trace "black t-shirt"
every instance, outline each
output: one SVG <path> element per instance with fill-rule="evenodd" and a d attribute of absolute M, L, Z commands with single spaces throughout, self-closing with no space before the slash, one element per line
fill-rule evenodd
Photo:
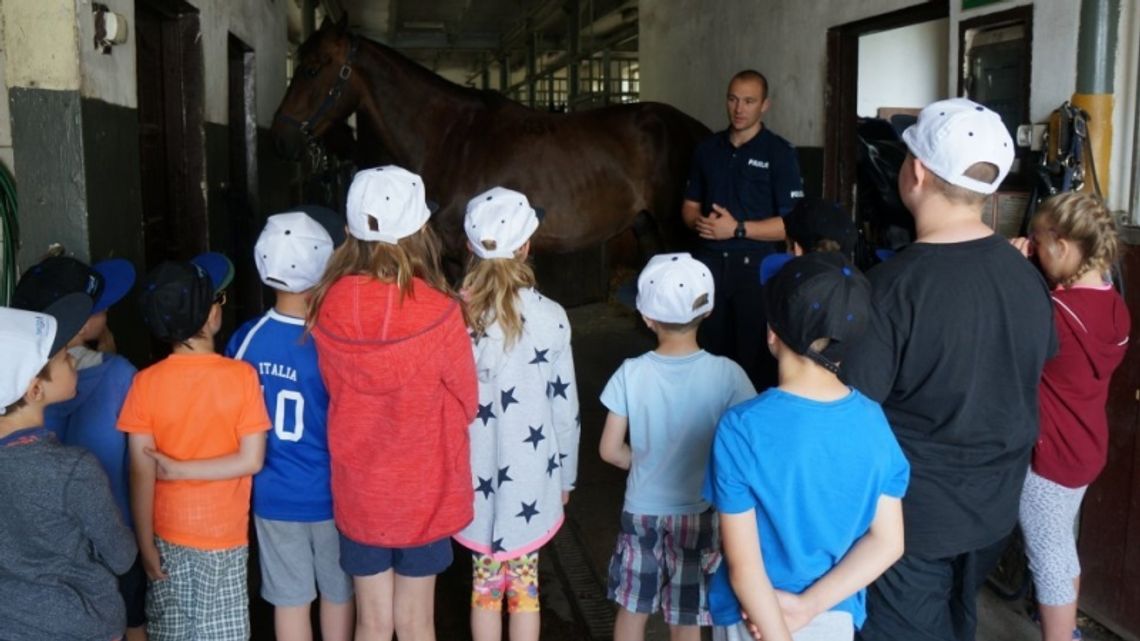
<path fill-rule="evenodd" d="M 788 213 L 797 199 L 803 198 L 803 184 L 794 147 L 787 141 L 764 127 L 751 139 L 737 148 L 730 143 L 728 130 L 709 135 L 695 150 L 685 193 L 685 199 L 701 203 L 701 215 L 710 214 L 713 203 L 724 207 L 738 220 L 760 220 Z M 704 248 L 719 251 L 733 251 L 752 250 L 779 251 L 783 249 L 775 243 L 731 238 L 725 240 L 701 241 Z"/>
<path fill-rule="evenodd" d="M 916 243 L 868 273 L 873 286 L 873 312 L 867 334 L 855 344 L 842 365 L 844 380 L 881 404 L 912 467 L 911 483 L 904 502 L 907 553 L 929 558 L 943 558 L 990 545 L 1009 532 L 1017 520 L 1019 496 L 1037 432 L 1037 389 L 1045 359 L 1057 350 L 1048 288 L 1039 272 L 1000 235 L 954 244 Z"/>

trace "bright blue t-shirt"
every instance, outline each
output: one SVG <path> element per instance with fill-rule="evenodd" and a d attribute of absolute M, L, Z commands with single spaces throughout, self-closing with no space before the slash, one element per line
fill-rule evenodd
<path fill-rule="evenodd" d="M 880 495 L 902 498 L 909 481 L 909 465 L 894 436 L 879 405 L 853 389 L 849 395 L 833 403 L 815 401 L 772 388 L 754 399 L 726 411 L 717 428 L 704 486 L 704 496 L 722 513 L 736 514 L 755 509 L 763 559 L 769 579 L 776 589 L 799 594 L 832 569 L 870 528 Z M 728 581 L 727 562 L 720 565 L 709 587 L 709 604 L 715 625 L 731 625 L 741 620 L 740 606 Z M 866 618 L 864 589 L 832 608 L 852 614 L 857 629 Z"/>
<path fill-rule="evenodd" d="M 690 355 L 675 357 L 650 352 L 625 361 L 610 379 L 601 395 L 601 401 L 610 412 L 627 417 L 632 456 L 623 509 L 633 514 L 658 515 L 700 513 L 709 508 L 701 496 L 701 486 L 717 421 L 727 408 L 756 396 L 754 387 L 741 367 L 732 360 L 700 350 Z"/>
<path fill-rule="evenodd" d="M 261 317 L 247 322 L 234 334 L 226 348 L 225 355 L 251 363 L 258 372 L 266 406 L 274 428 L 269 432 L 263 469 L 253 478 L 252 510 L 256 516 L 273 520 L 308 522 L 327 520 L 333 518 L 327 433 L 328 394 L 319 372 L 316 348 L 311 338 L 304 335 L 304 319 L 283 315 L 271 309 Z"/>
<path fill-rule="evenodd" d="M 44 427 L 56 435 L 62 444 L 82 447 L 94 454 L 107 475 L 113 496 L 125 524 L 133 529 L 133 523 L 130 505 L 129 462 L 127 434 L 116 429 L 117 419 L 136 372 L 135 367 L 123 357 L 115 354 L 102 354 L 100 364 L 79 369 L 77 373 L 76 395 L 72 399 L 44 407 Z"/>

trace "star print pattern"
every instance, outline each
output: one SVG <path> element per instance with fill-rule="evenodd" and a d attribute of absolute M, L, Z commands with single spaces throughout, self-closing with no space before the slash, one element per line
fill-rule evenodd
<path fill-rule="evenodd" d="M 510 389 L 501 392 L 501 398 L 500 402 L 502 410 L 504 414 L 511 403 L 517 404 L 520 402 L 514 398 L 514 392 L 516 387 L 511 387 Z"/>
<path fill-rule="evenodd" d="M 485 427 L 490 419 L 496 418 L 492 410 L 492 404 L 489 403 L 485 405 L 479 403 L 476 418 L 477 420 L 481 420 Z"/>
<path fill-rule="evenodd" d="M 537 451 L 540 442 L 546 439 L 542 434 L 543 426 L 540 425 L 536 430 L 534 427 L 528 426 L 530 433 L 528 437 L 523 441 L 533 445 L 533 449 Z"/>
<path fill-rule="evenodd" d="M 515 516 L 524 518 L 529 525 L 531 518 L 541 513 L 536 508 L 537 501 L 534 501 L 528 504 L 526 503 L 521 503 L 522 510 Z"/>
<path fill-rule="evenodd" d="M 552 398 L 560 396 L 564 399 L 567 399 L 566 391 L 570 384 L 569 382 L 563 382 L 560 374 L 555 381 L 549 382 L 549 394 Z"/>
<path fill-rule="evenodd" d="M 510 465 L 505 467 L 500 468 L 498 474 L 498 486 L 500 487 L 506 482 L 515 480 L 511 478 L 508 473 Z"/>
<path fill-rule="evenodd" d="M 495 492 L 492 486 L 492 478 L 487 478 L 477 477 L 479 482 L 474 491 L 483 493 L 483 498 L 486 499 Z"/>
<path fill-rule="evenodd" d="M 561 491 L 572 488 L 576 477 L 580 419 L 570 343 L 570 327 L 563 310 L 553 300 L 539 300 L 538 295 L 529 289 L 520 291 L 520 314 L 527 318 L 522 334 L 513 346 L 505 351 L 502 329 L 494 323 L 477 338 L 472 336 L 477 370 L 480 374 L 480 398 L 470 431 L 471 471 L 475 513 L 474 520 L 455 538 L 474 550 L 507 555 L 542 543 L 563 516 Z"/>

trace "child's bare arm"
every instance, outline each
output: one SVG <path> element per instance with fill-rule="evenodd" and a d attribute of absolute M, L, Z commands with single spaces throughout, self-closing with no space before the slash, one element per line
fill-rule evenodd
<path fill-rule="evenodd" d="M 156 474 L 156 462 L 146 454 L 145 450 L 154 448 L 154 440 L 152 435 L 131 433 L 128 438 L 130 463 L 130 474 L 131 506 L 140 556 L 145 572 L 151 580 L 159 580 L 167 578 L 161 567 L 161 560 L 154 539 L 153 509 Z"/>
<path fill-rule="evenodd" d="M 767 576 L 762 557 L 754 508 L 743 512 L 734 514 L 718 512 L 725 557 L 728 566 L 730 583 L 754 634 L 758 633 L 766 641 L 792 641 L 772 585 Z"/>
<path fill-rule="evenodd" d="M 152 447 L 145 450 L 145 454 L 156 462 L 158 478 L 164 480 L 224 480 L 253 475 L 261 470 L 266 446 L 266 432 L 244 435 L 240 440 L 239 451 L 233 454 L 207 459 L 179 461 L 171 458 L 159 452 Z"/>
<path fill-rule="evenodd" d="M 904 534 L 901 502 L 899 498 L 882 495 L 878 500 L 875 516 L 867 533 L 858 540 L 838 564 L 800 595 L 778 592 L 778 597 L 789 626 L 793 631 L 805 625 L 814 617 L 829 610 L 841 601 L 870 584 L 902 556 L 904 545 Z"/>
<path fill-rule="evenodd" d="M 609 411 L 606 419 L 599 447 L 600 458 L 605 461 L 624 470 L 630 470 L 632 458 L 632 452 L 630 447 L 625 441 L 628 424 L 628 418 Z"/>

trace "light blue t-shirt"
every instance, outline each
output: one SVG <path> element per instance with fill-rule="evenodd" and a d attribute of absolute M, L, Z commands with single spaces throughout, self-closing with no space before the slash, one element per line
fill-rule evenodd
<path fill-rule="evenodd" d="M 327 429 L 327 414 L 329 397 L 319 371 L 317 353 L 312 337 L 304 335 L 304 319 L 287 316 L 271 309 L 265 315 L 244 324 L 231 338 L 225 352 L 227 356 L 249 362 L 258 372 L 266 407 L 275 427 L 268 435 L 263 468 L 253 479 L 252 509 L 255 515 L 265 519 L 302 522 L 314 522 L 333 519 Z"/>
<path fill-rule="evenodd" d="M 774 588 L 800 594 L 840 562 L 855 542 L 869 530 L 881 494 L 901 498 L 907 489 L 910 468 L 879 405 L 853 389 L 849 395 L 834 402 L 817 402 L 772 387 L 761 395 L 726 412 L 717 428 L 704 487 L 704 496 L 722 513 L 737 514 L 754 508 L 765 568 Z M 741 620 L 740 607 L 728 580 L 727 563 L 722 563 L 709 587 L 709 606 L 715 625 L 730 625 Z M 832 609 L 851 613 L 858 629 L 865 619 L 865 591 L 861 590 Z"/>
<path fill-rule="evenodd" d="M 683 514 L 704 512 L 709 506 L 701 497 L 701 485 L 716 424 L 726 409 L 756 396 L 755 389 L 741 367 L 731 360 L 701 350 L 686 356 L 665 356 L 652 352 L 625 361 L 608 382 L 600 398 L 609 411 L 627 418 L 632 457 L 623 510 L 634 514 L 653 515 Z"/>

